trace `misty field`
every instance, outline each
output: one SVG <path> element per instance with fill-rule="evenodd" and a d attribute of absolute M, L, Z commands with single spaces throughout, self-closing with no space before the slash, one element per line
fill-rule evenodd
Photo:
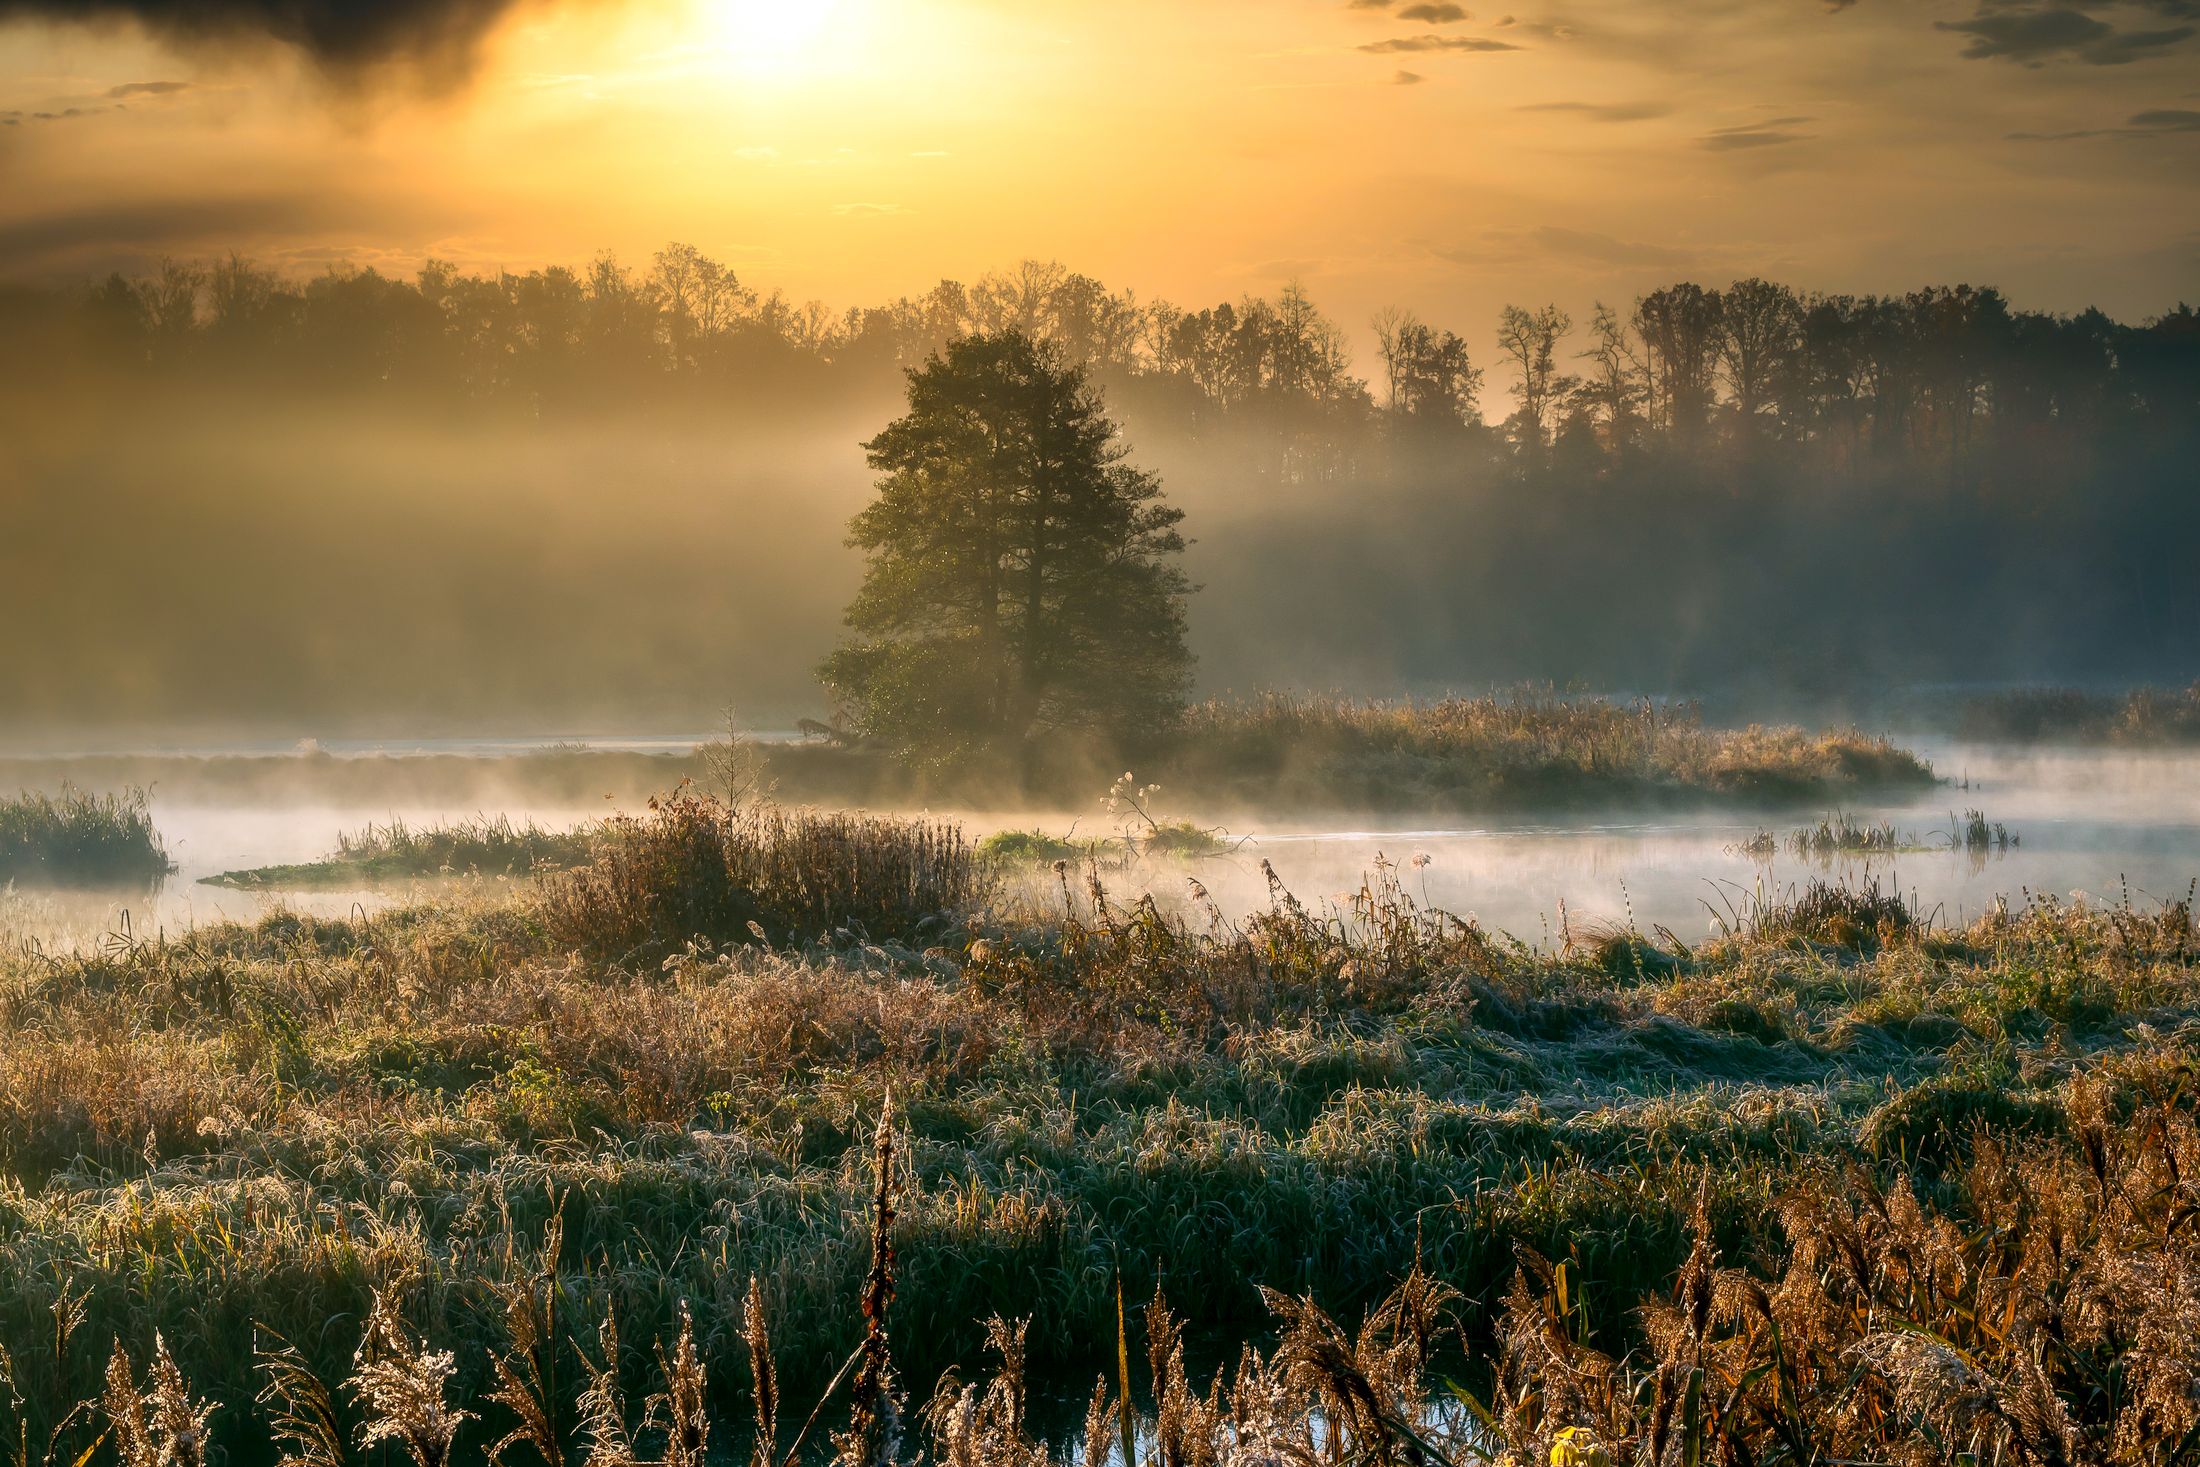
<path fill-rule="evenodd" d="M 952 825 L 726 806 L 691 793 L 608 827 L 585 864 L 479 896 L 330 921 L 291 914 L 0 964 L 0 1327 L 10 1454 L 70 1463 L 103 1435 L 143 1461 L 201 1461 L 209 1439 L 228 1462 L 373 1460 L 372 1439 L 420 1461 L 692 1462 L 751 1459 L 801 1453 L 883 1461 L 894 1432 L 950 1463 L 1141 1459 L 1444 1462 L 1897 1460 L 1913 1450 L 2005 1461 L 2150 1460 L 2195 1429 L 2194 1073 L 2200 949 L 2189 906 L 2018 904 L 1949 930 L 1874 885 L 1818 886 L 1742 906 L 1706 941 L 1614 926 L 1541 952 L 1416 903 L 1397 867 L 1376 868 L 1344 909 L 1310 908 L 1277 871 L 1263 912 L 1172 916 L 1065 862 L 1033 894 L 999 887 Z"/>
<path fill-rule="evenodd" d="M 1118 3 L 980 0 L 0 0 L 0 1467 L 2200 1467 L 2200 174 L 2200 0 Z"/>

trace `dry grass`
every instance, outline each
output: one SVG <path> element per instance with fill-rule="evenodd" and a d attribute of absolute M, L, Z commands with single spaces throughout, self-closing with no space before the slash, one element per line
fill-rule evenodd
<path fill-rule="evenodd" d="M 0 960 L 0 1313 L 0 1444 L 69 1463 L 106 1428 L 111 1360 L 170 1362 L 176 1378 L 124 1371 L 158 1454 L 156 1386 L 234 1463 L 354 1461 L 364 1440 L 410 1461 L 692 1462 L 830 1451 L 866 1467 L 926 1455 L 975 1467 L 1119 1452 L 1127 1399 L 1144 1462 L 1305 1464 L 1743 1460 L 2163 1460 L 2186 1431 L 2192 1232 L 2200 949 L 2188 906 L 2096 909 L 2032 902 L 1953 932 L 1931 928 L 1887 895 L 1825 887 L 1762 902 L 1712 942 L 1633 933 L 1547 955 L 1414 905 L 1389 869 L 1372 872 L 1348 913 L 1313 914 L 1278 880 L 1254 919 L 1176 921 L 1064 867 L 1047 918 L 998 912 L 953 882 L 925 949 L 844 929 L 845 885 L 771 942 L 591 950 L 561 934 L 552 914 L 600 912 L 571 894 L 409 909 L 351 922 L 286 918 L 90 953 Z M 702 805 L 652 816 L 606 882 L 715 870 L 743 816 Z M 932 871 L 930 836 L 888 832 L 879 870 Z M 1117 1279 L 1132 1300 L 1166 1295 L 1117 1334 Z M 776 845 L 806 861 L 853 825 Z"/>
<path fill-rule="evenodd" d="M 714 944 L 787 941 L 798 935 L 913 940 L 936 932 L 978 895 L 977 863 L 959 828 L 945 823 L 758 805 L 735 807 L 687 789 L 651 804 L 648 815 L 605 821 L 594 861 L 543 885 L 539 908 L 550 933 L 577 949 L 617 959 L 658 958 L 698 938 Z"/>

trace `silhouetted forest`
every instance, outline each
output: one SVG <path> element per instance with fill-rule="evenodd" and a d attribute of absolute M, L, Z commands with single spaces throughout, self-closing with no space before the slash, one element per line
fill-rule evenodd
<path fill-rule="evenodd" d="M 0 649 L 0 675 L 47 715 L 432 712 L 461 723 L 511 717 L 679 717 L 737 697 L 795 711 L 857 571 L 838 529 L 864 488 L 858 443 L 892 415 L 904 372 L 964 333 L 1015 328 L 1053 341 L 1100 383 L 1135 455 L 1189 514 L 1192 635 L 1203 687 L 1320 686 L 1379 693 L 1535 679 L 1817 704 L 1871 700 L 1896 683 L 2188 681 L 2200 670 L 2200 591 L 2189 571 L 2200 523 L 2200 318 L 2187 306 L 2145 324 L 2021 311 L 1992 289 L 1935 286 L 1898 296 L 1815 295 L 1753 278 L 1719 289 L 1684 282 L 1574 320 L 1554 305 L 1505 310 L 1496 360 L 1475 360 L 1460 330 L 1392 310 L 1371 323 L 1378 351 L 1356 363 L 1344 328 L 1302 290 L 1185 310 L 1043 263 L 841 313 L 758 290 L 698 250 L 673 245 L 641 271 L 616 262 L 491 276 L 431 263 L 411 281 L 349 268 L 295 280 L 240 259 L 0 297 L 9 493 L 0 532 L 40 538 L 54 564 L 0 592 L 0 616 L 52 630 Z M 219 667 L 241 636 L 256 660 L 250 673 Z"/>

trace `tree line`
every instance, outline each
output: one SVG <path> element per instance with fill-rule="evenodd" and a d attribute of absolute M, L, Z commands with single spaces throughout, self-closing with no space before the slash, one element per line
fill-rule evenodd
<path fill-rule="evenodd" d="M 508 403 L 539 412 L 653 398 L 684 385 L 703 398 L 769 382 L 777 390 L 877 389 L 967 336 L 1013 332 L 1055 344 L 1065 359 L 1123 398 L 1129 417 L 1197 430 L 1230 422 L 1287 430 L 1304 440 L 1285 467 L 1319 477 L 1347 471 L 1369 435 L 1405 434 L 1506 456 L 1519 471 L 1598 471 L 1646 454 L 1760 453 L 1784 444 L 1836 465 L 1907 459 L 1949 467 L 1995 445 L 2186 426 L 2200 403 L 2200 317 L 2187 305 L 2135 326 L 2093 310 L 2070 315 L 2018 310 L 1995 289 L 1940 285 L 1889 296 L 1812 293 L 1753 277 L 1719 289 L 1679 282 L 1578 321 L 1557 305 L 1505 307 L 1498 323 L 1500 393 L 1487 404 L 1489 372 L 1457 331 L 1392 308 L 1372 321 L 1377 357 L 1360 376 L 1341 325 L 1294 283 L 1276 294 L 1186 310 L 1039 260 L 876 306 L 835 311 L 758 289 L 697 248 L 674 243 L 637 271 L 604 254 L 586 267 L 472 274 L 432 261 L 409 280 L 343 266 L 298 280 L 235 255 L 206 264 L 169 261 L 141 277 L 114 276 L 75 291 L 18 292 L 5 303 L 18 325 L 38 323 L 72 355 L 108 367 L 274 375 L 297 384 Z"/>
<path fill-rule="evenodd" d="M 129 666 L 85 658 L 69 639 L 0 639 L 0 677 L 58 707 L 216 708 L 475 707 L 485 667 L 515 699 L 639 698 L 664 682 L 632 649 L 719 669 L 745 699 L 809 700 L 853 561 L 834 529 L 855 483 L 853 445 L 898 411 L 908 380 L 957 343 L 1014 335 L 1041 342 L 1092 385 L 1134 462 L 1185 512 L 1188 637 L 1200 689 L 1436 690 L 1527 680 L 1858 705 L 1903 682 L 2189 682 L 2200 675 L 2200 318 L 2184 306 L 2142 323 L 2020 310 L 1993 289 L 1952 285 L 1879 296 L 1810 293 L 1759 280 L 1673 285 L 1579 313 L 1532 302 L 1502 311 L 1489 359 L 1459 323 L 1388 310 L 1354 332 L 1301 289 L 1183 309 L 1041 262 L 849 312 L 787 301 L 698 251 L 675 245 L 637 270 L 603 257 L 584 269 L 482 274 L 434 264 L 403 280 L 362 268 L 288 276 L 238 258 L 0 296 L 0 473 L 28 490 L 0 503 L 0 535 L 56 547 L 52 574 L 0 583 L 0 619 L 50 617 L 62 595 L 70 628 L 122 628 Z M 378 638 L 356 639 L 354 606 L 305 594 L 278 620 L 252 607 L 302 578 L 372 600 L 392 564 L 416 591 L 382 596 Z M 240 691 L 223 643 L 189 631 L 215 613 L 251 630 L 270 676 Z M 403 500 L 395 487 L 447 482 L 480 490 Z M 493 612 L 438 614 L 419 588 Z"/>

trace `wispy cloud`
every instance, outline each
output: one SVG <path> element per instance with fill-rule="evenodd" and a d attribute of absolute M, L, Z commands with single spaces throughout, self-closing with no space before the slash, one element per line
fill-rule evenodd
<path fill-rule="evenodd" d="M 1560 101 L 1524 105 L 1515 110 L 1530 112 L 1570 113 L 1601 123 L 1623 123 L 1660 118 L 1670 115 L 1674 109 L 1670 104 L 1651 101 L 1625 103 L 1599 104 L 1580 101 Z"/>
<path fill-rule="evenodd" d="M 1485 38 L 1424 34 L 1417 36 L 1397 37 L 1361 45 L 1359 50 L 1376 54 L 1419 53 L 1479 53 L 1517 51 L 1523 48 L 1511 43 Z"/>
<path fill-rule="evenodd" d="M 1637 241 L 1624 240 L 1605 233 L 1545 225 L 1531 231 L 1528 238 L 1537 249 L 1599 263 L 1627 266 L 1680 267 L 1694 258 L 1686 251 Z"/>
<path fill-rule="evenodd" d="M 2123 125 L 2052 132 L 2021 131 L 2007 134 L 2011 140 L 2053 142 L 2100 138 L 2134 139 L 2184 134 L 2200 134 L 2200 110 L 2171 108 L 2145 110 L 2134 114 Z"/>
<path fill-rule="evenodd" d="M 1480 265 L 1525 262 L 1603 268 L 1686 270 L 1701 266 L 1704 256 L 1696 250 L 1616 236 L 1605 232 L 1546 224 L 1531 229 L 1498 229 L 1487 231 L 1473 245 L 1443 245 L 1430 250 L 1435 257 L 1456 263 Z"/>
<path fill-rule="evenodd" d="M 1813 120 L 1807 116 L 1791 116 L 1715 129 L 1698 139 L 1699 146 L 1716 151 L 1737 151 L 1773 147 L 1807 140 L 1814 135 L 1792 130 Z"/>
<path fill-rule="evenodd" d="M 111 106 L 74 106 L 45 110 L 20 110 L 0 111 L 0 126 L 19 126 L 26 123 L 52 123 L 70 121 L 110 111 L 121 110 L 119 105 Z"/>

